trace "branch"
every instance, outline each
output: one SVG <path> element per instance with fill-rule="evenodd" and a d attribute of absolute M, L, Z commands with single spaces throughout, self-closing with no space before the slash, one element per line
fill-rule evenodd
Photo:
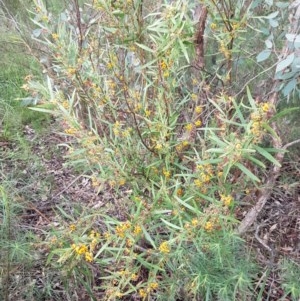
<path fill-rule="evenodd" d="M 268 180 L 266 184 L 261 190 L 260 195 L 255 206 L 250 209 L 244 218 L 241 222 L 236 232 L 241 235 L 247 231 L 256 220 L 259 214 L 264 207 L 267 201 L 270 197 L 276 181 L 280 174 L 281 167 L 273 164 L 273 168 L 270 173 Z M 279 135 L 279 131 L 275 122 L 273 122 L 272 127 L 276 134 L 272 136 L 273 140 L 273 147 L 279 150 L 275 157 L 281 166 L 284 157 L 285 151 L 290 146 L 300 142 L 300 139 L 289 143 L 282 147 L 282 141 Z M 295 0 L 290 6 L 291 13 L 289 18 L 290 22 L 289 33 L 294 33 L 297 31 L 298 23 L 298 17 L 300 13 L 300 0 Z M 268 101 L 275 108 L 278 102 L 278 95 L 279 93 L 277 88 L 280 83 L 279 81 L 274 79 L 273 82 L 273 86 L 271 90 L 272 91 Z M 283 60 L 291 53 L 287 43 L 281 52 L 281 60 Z"/>

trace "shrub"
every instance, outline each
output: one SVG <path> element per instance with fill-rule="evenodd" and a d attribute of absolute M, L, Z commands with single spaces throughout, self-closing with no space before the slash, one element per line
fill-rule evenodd
<path fill-rule="evenodd" d="M 261 182 L 260 177 L 268 162 L 279 165 L 273 154 L 277 150 L 263 146 L 275 135 L 269 120 L 276 111 L 272 103 L 254 100 L 249 89 L 240 97 L 229 92 L 232 80 L 231 67 L 227 64 L 227 71 L 218 79 L 211 78 L 204 70 L 193 65 L 195 58 L 194 39 L 196 32 L 196 22 L 191 12 L 195 7 L 187 1 L 177 1 L 170 3 L 150 3 L 146 1 L 100 1 L 81 7 L 75 4 L 55 18 L 40 1 L 35 10 L 33 37 L 48 51 L 48 57 L 43 61 L 47 72 L 45 84 L 30 78 L 24 88 L 33 94 L 38 105 L 32 109 L 55 114 L 60 120 L 66 135 L 73 137 L 74 144 L 70 145 L 68 157 L 72 164 L 83 169 L 97 193 L 111 191 L 113 203 L 84 214 L 62 231 L 54 233 L 53 250 L 48 260 L 57 262 L 69 275 L 76 275 L 84 284 L 87 290 L 94 299 L 100 294 L 104 300 L 132 297 L 144 300 L 153 296 L 158 300 L 197 300 L 203 297 L 207 300 L 245 298 L 250 291 L 255 268 L 246 254 L 242 239 L 234 232 L 237 224 L 236 210 L 242 197 L 253 194 Z M 245 19 L 239 23 L 233 20 L 223 20 L 222 31 L 215 35 L 220 44 L 220 64 L 233 63 L 234 49 L 225 47 L 233 36 L 242 37 Z M 93 266 L 99 271 L 100 285 L 92 274 Z M 212 30 L 218 11 L 209 14 Z M 226 31 L 227 26 L 236 22 L 233 30 Z"/>

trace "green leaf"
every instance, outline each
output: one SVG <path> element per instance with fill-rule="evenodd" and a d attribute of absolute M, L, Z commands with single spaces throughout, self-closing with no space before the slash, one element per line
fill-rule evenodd
<path fill-rule="evenodd" d="M 138 43 L 136 42 L 135 44 L 142 49 L 148 52 L 154 53 L 154 50 L 153 50 L 147 46 L 143 44 Z"/>
<path fill-rule="evenodd" d="M 236 102 L 234 98 L 233 100 L 233 104 L 235 108 L 237 114 L 240 120 L 243 124 L 246 124 L 246 120 L 245 120 L 243 115 L 238 104 Z"/>
<path fill-rule="evenodd" d="M 275 73 L 279 72 L 285 69 L 289 66 L 290 66 L 293 61 L 295 57 L 295 55 L 296 54 L 292 53 L 291 54 L 287 56 L 284 60 L 280 61 L 277 65 Z"/>
<path fill-rule="evenodd" d="M 155 250 L 156 248 L 156 246 L 150 235 L 147 231 L 144 226 L 141 226 L 143 232 L 146 240 L 152 245 Z"/>
<path fill-rule="evenodd" d="M 179 44 L 184 55 L 188 63 L 190 63 L 189 57 L 185 46 L 181 40 L 179 38 L 178 42 L 179 40 Z"/>
<path fill-rule="evenodd" d="M 218 148 L 212 148 L 207 150 L 206 151 L 206 152 L 211 153 L 219 153 L 223 154 L 224 153 L 224 149 Z"/>
<path fill-rule="evenodd" d="M 284 95 L 284 96 L 288 96 L 296 87 L 297 83 L 297 81 L 295 78 L 291 80 L 288 82 L 289 83 L 285 85 L 282 91 Z"/>
<path fill-rule="evenodd" d="M 264 149 L 256 145 L 254 147 L 257 151 L 258 152 L 264 157 L 275 165 L 279 167 L 281 167 L 281 164 L 269 153 Z"/>
<path fill-rule="evenodd" d="M 257 62 L 261 62 L 269 58 L 269 57 L 272 52 L 270 49 L 266 49 L 262 51 L 257 55 L 257 57 L 256 58 Z"/>
<path fill-rule="evenodd" d="M 282 111 L 278 113 L 274 116 L 272 117 L 270 121 L 273 121 L 286 116 L 295 111 L 299 111 L 300 109 L 300 107 L 292 107 L 294 108 L 289 108 L 285 109 Z"/>
<path fill-rule="evenodd" d="M 183 230 L 183 228 L 173 224 L 169 222 L 162 218 L 161 219 L 162 223 L 163 222 L 168 226 L 174 229 L 179 230 Z"/>
<path fill-rule="evenodd" d="M 58 114 L 53 110 L 47 109 L 39 107 L 29 107 L 30 110 L 41 112 L 51 114 Z"/>
<path fill-rule="evenodd" d="M 199 213 L 199 211 L 195 208 L 187 203 L 187 200 L 188 202 L 191 198 L 192 200 L 192 197 L 189 198 L 184 201 L 179 198 L 178 196 L 174 195 L 175 199 L 181 204 L 188 209 L 192 211 L 192 212 Z"/>
<path fill-rule="evenodd" d="M 247 176 L 252 180 L 256 182 L 260 182 L 259 178 L 258 178 L 247 168 L 243 165 L 241 163 L 237 162 L 238 163 L 233 164 L 237 167 Z"/>
<path fill-rule="evenodd" d="M 246 87 L 248 100 L 252 108 L 255 110 L 257 109 L 257 107 L 253 98 L 250 91 L 249 87 L 248 86 Z"/>
<path fill-rule="evenodd" d="M 75 221 L 74 217 L 66 213 L 63 209 L 58 206 L 56 206 L 57 208 L 65 218 L 70 220 L 74 222 Z"/>
<path fill-rule="evenodd" d="M 289 42 L 300 43 L 300 34 L 296 35 L 297 34 L 286 34 L 286 37 Z"/>
<path fill-rule="evenodd" d="M 272 13 L 267 16 L 266 16 L 263 18 L 270 19 L 274 19 L 279 13 L 279 11 L 276 11 Z"/>
<path fill-rule="evenodd" d="M 136 257 L 136 260 L 141 263 L 141 264 L 147 268 L 152 271 L 155 270 L 160 271 L 164 271 L 164 269 L 160 268 L 158 265 L 152 264 L 149 262 L 143 259 L 143 254 L 140 254 L 140 255 Z"/>
<path fill-rule="evenodd" d="M 265 169 L 266 168 L 265 164 L 256 158 L 255 158 L 251 156 L 248 155 L 244 156 L 245 158 L 251 161 L 258 166 L 259 166 Z"/>

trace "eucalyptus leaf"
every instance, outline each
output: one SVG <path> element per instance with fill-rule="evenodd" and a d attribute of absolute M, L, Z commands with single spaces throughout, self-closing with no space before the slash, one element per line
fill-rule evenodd
<path fill-rule="evenodd" d="M 293 61 L 295 57 L 295 55 L 296 54 L 292 53 L 289 55 L 283 60 L 278 63 L 276 69 L 276 73 L 285 69 L 292 64 Z"/>
<path fill-rule="evenodd" d="M 32 35 L 37 38 L 41 35 L 42 31 L 42 29 L 40 28 L 36 29 L 35 28 L 32 32 Z"/>
<path fill-rule="evenodd" d="M 282 91 L 284 95 L 284 96 L 288 96 L 296 87 L 297 83 L 297 81 L 294 77 L 294 79 L 290 80 L 284 87 Z"/>
<path fill-rule="evenodd" d="M 274 12 L 270 14 L 267 16 L 264 17 L 267 19 L 273 19 L 278 16 L 279 12 L 280 11 L 275 11 L 277 12 Z"/>
<path fill-rule="evenodd" d="M 258 54 L 256 58 L 257 62 L 261 62 L 269 58 L 270 55 L 272 51 L 270 49 L 266 49 L 264 50 Z"/>
<path fill-rule="evenodd" d="M 279 22 L 277 20 L 271 19 L 269 21 L 270 26 L 274 28 L 278 27 L 279 26 Z"/>

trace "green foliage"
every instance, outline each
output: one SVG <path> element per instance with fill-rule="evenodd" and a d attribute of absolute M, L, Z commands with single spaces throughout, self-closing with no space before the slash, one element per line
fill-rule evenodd
<path fill-rule="evenodd" d="M 1 258 L 0 275 L 2 289 L 0 291 L 0 295 L 3 300 L 9 300 L 11 279 L 13 276 L 13 270 L 15 270 L 18 265 L 29 266 L 32 259 L 30 250 L 31 248 L 26 236 L 18 230 L 19 225 L 18 222 L 17 213 L 21 211 L 16 202 L 12 202 L 4 187 L 0 186 L 0 217 L 1 221 L 0 242 L 0 254 Z"/>
<path fill-rule="evenodd" d="M 300 276 L 300 270 L 299 263 L 295 262 L 291 260 L 285 260 L 282 262 L 281 273 L 281 277 L 283 281 L 283 286 L 287 295 L 291 294 L 292 300 L 298 300 L 300 297 L 300 288 L 299 290 L 300 284 L 300 280 L 299 282 Z"/>
<path fill-rule="evenodd" d="M 32 96 L 33 110 L 52 113 L 60 120 L 66 134 L 76 141 L 69 149 L 68 157 L 71 164 L 80 168 L 90 180 L 97 193 L 111 192 L 115 204 L 105 203 L 101 209 L 83 211 L 79 218 L 60 211 L 66 220 L 64 228 L 53 233 L 49 261 L 75 281 L 83 284 L 90 297 L 95 299 L 100 292 L 104 301 L 125 298 L 172 300 L 180 298 L 184 300 L 227 300 L 244 299 L 254 293 L 251 283 L 257 269 L 245 251 L 244 242 L 234 233 L 237 222 L 235 213 L 240 197 L 252 193 L 261 183 L 261 176 L 269 164 L 280 165 L 273 155 L 280 150 L 264 147 L 276 134 L 270 121 L 277 109 L 270 103 L 254 100 L 247 85 L 257 77 L 252 74 L 246 79 L 240 77 L 243 71 L 233 67 L 248 49 L 243 47 L 247 25 L 250 29 L 255 16 L 255 8 L 244 9 L 242 5 L 237 5 L 234 17 L 213 1 L 204 1 L 208 5 L 211 39 L 219 47 L 216 63 L 208 72 L 193 67 L 195 56 L 194 42 L 196 22 L 191 12 L 196 7 L 187 1 L 150 3 L 137 0 L 127 1 L 99 1 L 80 7 L 75 3 L 55 18 L 41 1 L 36 1 L 32 38 L 44 47 L 48 57 L 43 57 L 47 74 L 44 82 L 35 77 L 28 77 L 24 87 Z M 273 13 L 256 19 L 267 19 L 270 26 L 275 28 L 277 15 Z M 92 265 L 101 271 L 101 285 L 95 283 Z M 267 56 L 254 52 L 261 63 Z M 291 65 L 279 65 L 280 72 Z M 266 70 L 262 70 L 259 76 L 263 76 Z M 226 1 L 220 3 L 226 8 Z"/>

